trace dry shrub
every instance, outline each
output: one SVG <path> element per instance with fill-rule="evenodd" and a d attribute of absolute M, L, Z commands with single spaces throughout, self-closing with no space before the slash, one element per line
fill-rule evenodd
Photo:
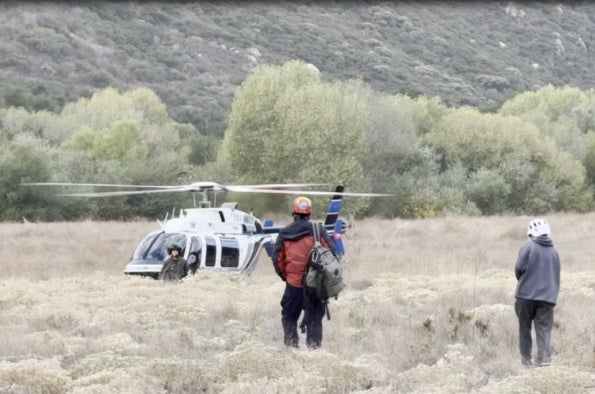
<path fill-rule="evenodd" d="M 164 392 L 171 393 L 183 393 L 210 392 L 213 384 L 212 379 L 204 372 L 204 368 L 199 360 L 190 361 L 185 359 L 170 358 L 165 360 L 157 360 L 142 374 L 151 376 L 158 381 Z"/>
<path fill-rule="evenodd" d="M 0 362 L 0 390 L 4 392 L 17 393 L 29 393 L 60 394 L 65 392 L 70 380 L 67 371 L 61 368 L 56 358 L 49 358 L 39 360 L 33 358 L 26 360 L 12 363 L 4 362 Z"/>
<path fill-rule="evenodd" d="M 223 378 L 223 382 L 238 381 L 252 381 L 267 378 L 274 380 L 284 376 L 289 366 L 287 365 L 288 361 L 285 356 L 285 352 L 280 348 L 256 342 L 248 341 L 236 347 L 233 351 L 223 354 L 217 358 L 217 374 Z"/>
<path fill-rule="evenodd" d="M 570 367 L 551 365 L 553 366 L 524 370 L 516 375 L 507 378 L 502 380 L 493 380 L 477 392 L 482 393 L 502 393 L 553 394 L 586 394 L 595 392 L 595 378 L 592 371 L 581 371 Z"/>
<path fill-rule="evenodd" d="M 284 288 L 265 255 L 251 276 L 198 273 L 178 284 L 122 275 L 122 270 L 141 236 L 156 226 L 152 223 L 0 223 L 0 263 L 5 268 L 0 283 L 0 392 L 87 393 L 280 393 L 333 393 L 356 392 L 385 393 L 538 393 L 584 393 L 595 390 L 595 308 L 595 272 L 592 267 L 595 244 L 585 236 L 595 231 L 595 215 L 556 214 L 548 217 L 563 264 L 561 295 L 556 311 L 553 338 L 554 364 L 548 368 L 526 369 L 521 366 L 517 346 L 517 323 L 512 304 L 515 285 L 513 266 L 530 217 L 454 217 L 423 220 L 388 220 L 368 219 L 358 222 L 344 237 L 346 249 L 345 276 L 348 286 L 338 299 L 330 302 L 331 321 L 324 321 L 323 349 L 306 351 L 303 335 L 298 350 L 283 347 L 279 301 Z M 13 257 L 17 245 L 29 245 L 20 249 L 18 258 Z"/>
<path fill-rule="evenodd" d="M 448 346 L 446 353 L 432 366 L 422 364 L 410 369 L 407 371 L 399 374 L 399 391 L 410 393 L 459 393 L 470 392 L 475 388 L 480 387 L 485 384 L 487 378 L 484 373 L 478 365 L 474 357 L 464 345 L 457 344 Z"/>

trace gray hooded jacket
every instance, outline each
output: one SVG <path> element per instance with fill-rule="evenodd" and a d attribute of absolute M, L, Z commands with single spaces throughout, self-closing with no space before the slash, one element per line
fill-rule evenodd
<path fill-rule="evenodd" d="M 518 281 L 515 296 L 516 298 L 525 300 L 542 301 L 555 305 L 557 301 L 560 285 L 560 261 L 558 253 L 553 244 L 552 239 L 548 236 L 540 236 L 525 243 L 520 249 L 515 266 L 515 274 Z"/>

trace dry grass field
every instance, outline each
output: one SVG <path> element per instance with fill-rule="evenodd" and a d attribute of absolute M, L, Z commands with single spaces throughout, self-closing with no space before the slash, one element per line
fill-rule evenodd
<path fill-rule="evenodd" d="M 527 369 L 521 365 L 517 347 L 517 323 L 512 306 L 515 283 L 513 266 L 530 217 L 454 217 L 424 220 L 389 220 L 368 219 L 356 222 L 344 237 L 346 245 L 345 277 L 349 287 L 331 305 L 331 321 L 325 321 L 323 348 L 310 352 L 302 343 L 299 350 L 286 349 L 282 343 L 279 301 L 284 288 L 265 255 L 251 276 L 227 276 L 200 272 L 177 285 L 123 275 L 122 270 L 141 236 L 158 225 L 154 222 L 0 223 L 0 393 L 470 393 L 595 393 L 595 215 L 556 214 L 548 216 L 562 263 L 562 288 L 556 312 L 553 339 L 553 366 Z"/>

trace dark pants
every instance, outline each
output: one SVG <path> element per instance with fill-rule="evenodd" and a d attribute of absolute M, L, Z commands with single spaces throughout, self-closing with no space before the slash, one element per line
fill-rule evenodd
<path fill-rule="evenodd" d="M 304 324 L 306 331 L 306 343 L 309 348 L 317 348 L 321 346 L 322 336 L 322 320 L 324 316 L 326 308 L 326 304 L 315 296 L 309 295 L 305 296 L 303 288 L 298 288 L 287 284 L 281 302 L 282 312 L 282 323 L 284 335 L 284 343 L 288 346 L 298 347 L 299 338 L 298 335 L 298 321 L 302 311 L 305 310 L 304 320 Z"/>
<path fill-rule="evenodd" d="M 324 317 L 327 305 L 325 301 L 320 300 L 315 294 L 306 294 L 305 297 L 304 309 L 305 311 L 304 320 L 306 331 L 306 343 L 309 349 L 314 349 L 319 348 L 321 345 L 323 334 L 323 328 L 322 321 Z"/>
<path fill-rule="evenodd" d="M 538 351 L 537 360 L 538 365 L 551 362 L 551 335 L 553 326 L 554 306 L 546 302 L 517 299 L 515 303 L 515 311 L 519 321 L 519 347 L 522 358 L 523 364 L 531 364 L 532 346 L 531 329 L 533 323 L 535 327 L 536 339 Z"/>

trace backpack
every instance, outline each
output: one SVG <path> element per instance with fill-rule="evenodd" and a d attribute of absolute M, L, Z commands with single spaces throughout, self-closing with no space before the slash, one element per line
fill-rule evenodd
<path fill-rule="evenodd" d="M 315 241 L 310 253 L 309 262 L 304 281 L 304 285 L 307 291 L 314 292 L 320 299 L 324 300 L 334 297 L 336 298 L 346 285 L 343 280 L 341 263 L 338 257 L 334 255 L 331 251 L 323 246 L 320 241 L 320 226 L 316 223 L 312 223 Z"/>

